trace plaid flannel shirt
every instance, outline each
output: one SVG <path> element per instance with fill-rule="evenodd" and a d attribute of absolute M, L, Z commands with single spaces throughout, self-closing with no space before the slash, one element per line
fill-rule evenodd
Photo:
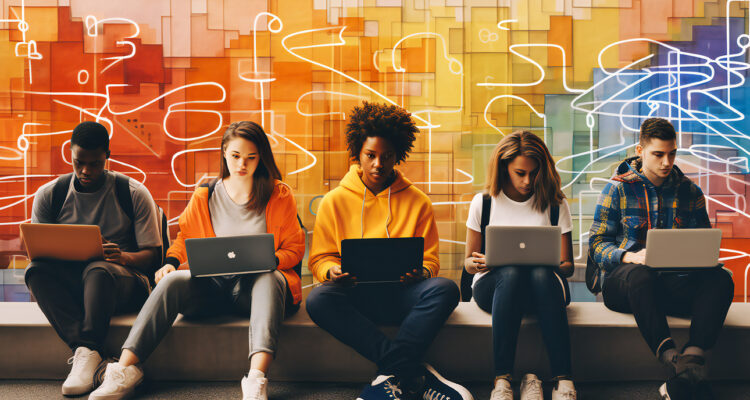
<path fill-rule="evenodd" d="M 644 248 L 648 227 L 660 229 L 711 228 L 705 205 L 705 199 L 701 189 L 680 171 L 675 165 L 670 175 L 660 187 L 656 187 L 642 175 L 640 158 L 633 157 L 625 160 L 619 167 L 612 183 L 607 184 L 598 200 L 589 237 L 589 247 L 592 251 L 594 261 L 608 274 L 620 265 L 625 251 L 636 252 Z"/>

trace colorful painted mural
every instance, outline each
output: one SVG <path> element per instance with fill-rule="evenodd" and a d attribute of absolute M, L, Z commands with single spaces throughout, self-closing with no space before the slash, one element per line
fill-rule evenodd
<path fill-rule="evenodd" d="M 0 251 L 0 263 L 11 298 L 22 282 L 23 253 L 18 238 L 18 224 L 29 219 L 33 193 L 40 185 L 69 170 L 69 137 L 74 126 L 82 120 L 99 120 L 112 132 L 112 156 L 108 167 L 144 182 L 174 225 L 195 185 L 218 173 L 218 147 L 221 131 L 232 121 L 251 119 L 262 124 L 270 136 L 286 181 L 294 188 L 303 222 L 312 229 L 318 200 L 343 177 L 348 165 L 343 131 L 349 109 L 363 100 L 398 104 L 412 112 L 420 128 L 414 152 L 401 170 L 433 199 L 441 240 L 441 263 L 446 276 L 457 278 L 462 260 L 468 202 L 484 185 L 487 160 L 493 145 L 506 133 L 527 128 L 544 138 L 556 159 L 573 212 L 576 253 L 583 254 L 596 198 L 618 161 L 634 151 L 640 121 L 652 115 L 669 118 L 679 131 L 678 165 L 698 182 L 707 196 L 711 221 L 724 232 L 722 257 L 735 276 L 737 300 L 742 300 L 750 257 L 749 171 L 748 102 L 748 1 L 666 0 L 273 0 L 133 0 L 126 2 L 83 0 L 0 0 Z"/>

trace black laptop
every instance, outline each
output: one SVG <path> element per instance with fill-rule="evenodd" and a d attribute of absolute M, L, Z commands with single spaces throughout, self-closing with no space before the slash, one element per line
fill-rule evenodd
<path fill-rule="evenodd" d="M 263 234 L 205 238 L 195 238 L 185 240 L 187 256 L 192 277 L 203 277 L 259 273 L 272 271 L 276 269 L 276 261 L 274 247 L 274 234 Z"/>
<path fill-rule="evenodd" d="M 423 264 L 424 242 L 424 237 L 411 237 L 409 238 L 382 238 L 346 239 L 341 241 L 341 252 L 342 272 L 350 274 L 357 278 L 357 283 L 380 283 L 399 282 L 401 277 L 415 269 L 421 270 Z"/>

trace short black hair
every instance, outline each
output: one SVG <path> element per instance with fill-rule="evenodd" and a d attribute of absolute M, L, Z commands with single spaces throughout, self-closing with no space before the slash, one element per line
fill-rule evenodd
<path fill-rule="evenodd" d="M 650 142 L 650 140 L 655 138 L 666 141 L 676 140 L 676 132 L 672 124 L 667 120 L 663 118 L 647 118 L 642 124 L 640 130 L 640 136 L 639 141 L 641 146 L 644 146 Z"/>
<path fill-rule="evenodd" d="M 86 121 L 77 125 L 74 129 L 71 138 L 71 145 L 76 145 L 84 149 L 89 150 L 104 149 L 109 156 L 109 135 L 107 129 L 102 124 L 91 121 Z"/>
<path fill-rule="evenodd" d="M 371 103 L 366 101 L 360 106 L 355 106 L 350 115 L 349 121 L 346 127 L 346 136 L 350 157 L 354 160 L 358 160 L 364 141 L 369 137 L 383 137 L 390 143 L 396 154 L 396 165 L 405 160 L 413 147 L 413 143 L 416 139 L 415 133 L 419 131 L 411 118 L 411 114 L 404 109 L 394 105 Z"/>

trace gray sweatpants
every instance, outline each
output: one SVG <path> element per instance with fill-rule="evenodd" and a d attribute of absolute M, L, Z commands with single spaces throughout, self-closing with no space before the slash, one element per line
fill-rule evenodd
<path fill-rule="evenodd" d="M 275 354 L 280 324 L 284 317 L 286 290 L 286 281 L 279 271 L 229 277 L 191 278 L 189 271 L 179 270 L 168 274 L 159 282 L 143 306 L 122 348 L 130 350 L 143 362 L 150 356 L 171 327 L 179 312 L 190 318 L 196 318 L 228 314 L 250 315 L 249 340 L 249 357 L 258 352 L 264 352 Z"/>

